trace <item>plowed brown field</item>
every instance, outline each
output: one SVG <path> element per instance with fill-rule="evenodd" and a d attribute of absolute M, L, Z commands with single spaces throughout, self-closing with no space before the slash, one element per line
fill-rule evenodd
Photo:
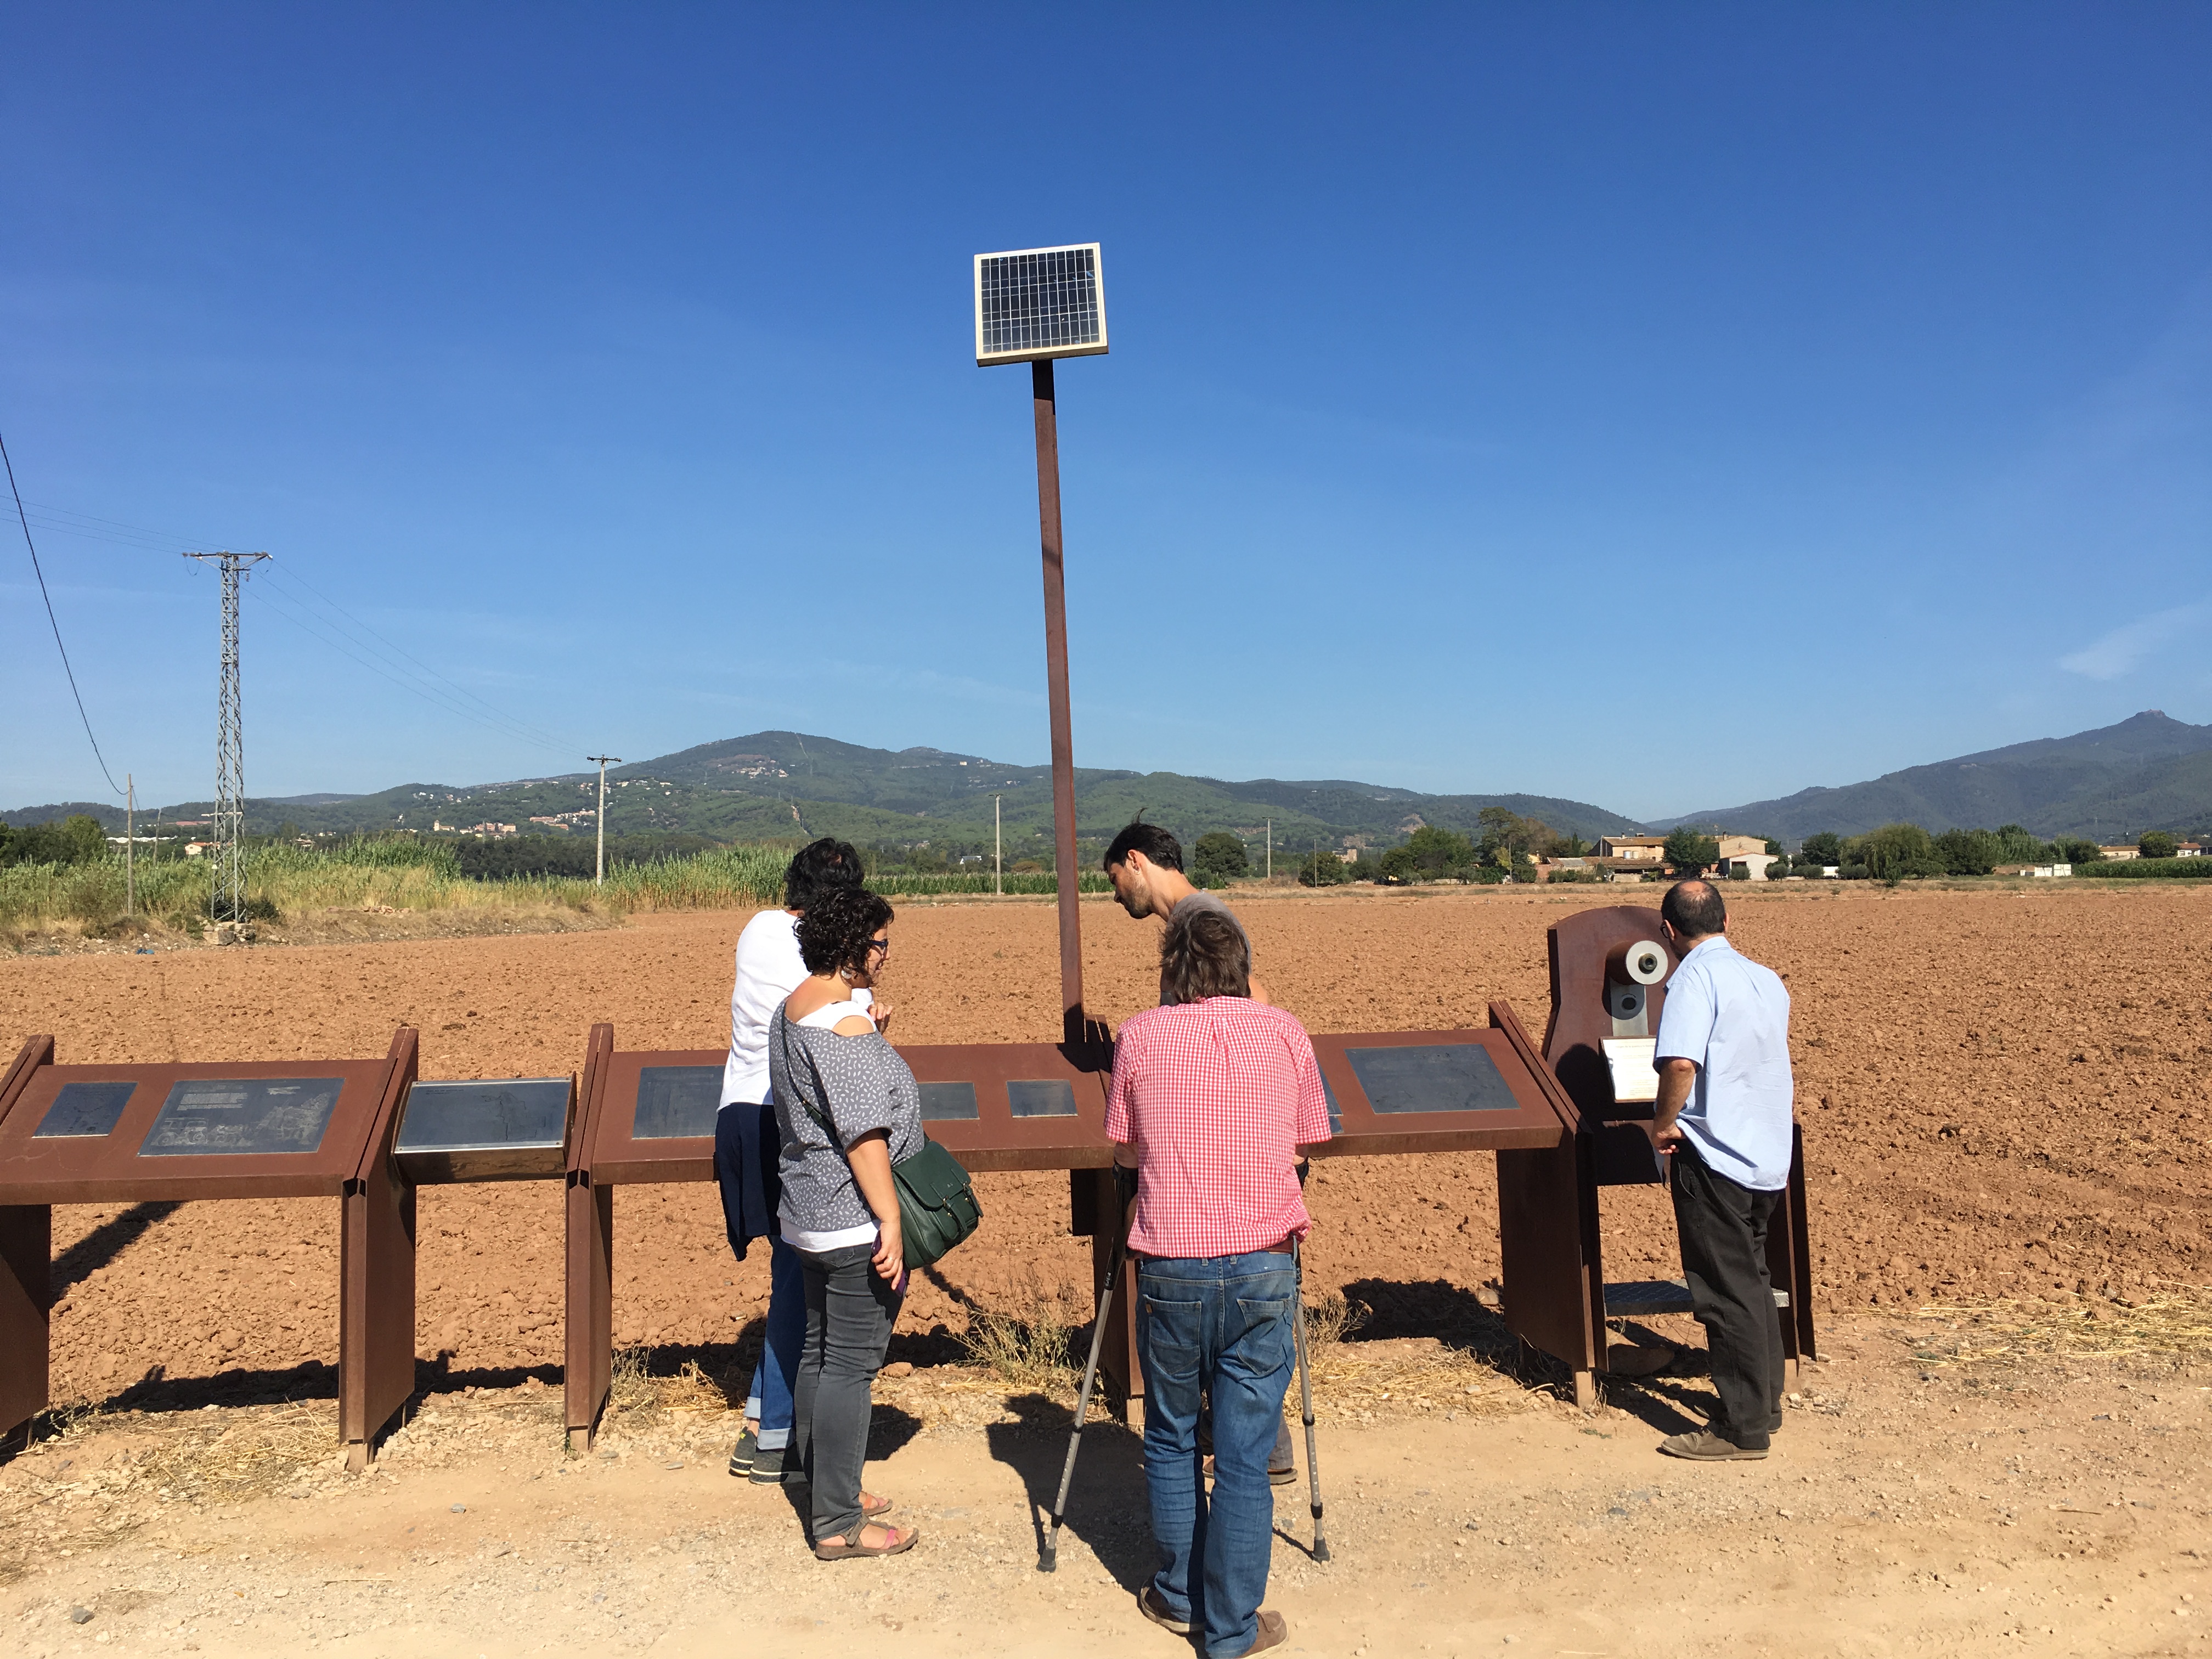
<path fill-rule="evenodd" d="M 1778 969 L 1792 988 L 1798 1097 L 1811 1177 L 1811 1233 L 1821 1303 L 1836 1313 L 1944 1291 L 2030 1296 L 2139 1293 L 2160 1280 L 2212 1280 L 2204 1076 L 2212 1055 L 2212 890 L 1889 891 L 1857 886 L 1741 894 L 1730 933 L 1738 947 Z M 623 1047 L 719 1047 L 726 1042 L 730 953 L 743 914 L 647 915 L 615 930 L 562 934 L 0 962 L 0 1044 L 51 1030 L 63 1062 L 379 1055 L 398 1024 L 421 1029 L 425 1077 L 538 1075 L 576 1070 L 591 1022 L 611 1019 Z M 293 1373 L 336 1358 L 337 1238 L 334 1204 L 291 1202 L 58 1210 L 54 1396 L 106 1398 L 161 1366 L 169 1379 Z M 1238 901 L 1273 995 L 1319 1030 L 1480 1026 L 1489 999 L 1508 999 L 1535 1028 L 1547 1009 L 1544 927 L 1565 908 L 1613 900 L 1588 891 L 1255 895 Z M 461 1372 L 498 1374 L 559 1364 L 562 1240 L 556 1184 L 426 1189 L 421 1197 L 421 1351 Z M 1387 1304 L 1392 1286 L 1485 1285 L 1498 1273 L 1493 1160 L 1470 1155 L 1337 1162 L 1316 1176 L 1310 1290 Z M 1051 1040 L 1058 1028 L 1054 913 L 1047 903 L 905 903 L 884 995 L 896 1006 L 893 1036 L 917 1042 Z M 664 1344 L 727 1344 L 765 1308 L 765 1257 L 731 1261 L 712 1190 L 695 1186 L 621 1189 L 617 1199 L 617 1334 Z M 904 1327 L 962 1324 L 964 1303 L 1008 1308 L 1087 1279 L 1088 1246 L 1068 1237 L 1063 1177 L 985 1176 L 986 1229 L 944 1265 L 951 1291 L 918 1285 Z M 1116 1021 L 1146 1004 L 1154 985 L 1157 928 L 1099 901 L 1084 906 L 1091 1009 Z M 1607 1271 L 1617 1279 L 1672 1271 L 1673 1224 L 1656 1188 L 1607 1194 Z"/>

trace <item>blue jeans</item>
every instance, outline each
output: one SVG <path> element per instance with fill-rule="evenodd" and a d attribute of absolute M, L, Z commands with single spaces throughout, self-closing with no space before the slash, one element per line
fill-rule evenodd
<path fill-rule="evenodd" d="M 1294 1364 L 1295 1272 L 1289 1255 L 1258 1252 L 1211 1258 L 1142 1261 L 1138 1265 L 1138 1343 L 1146 1391 L 1144 1448 L 1153 1530 L 1161 1565 L 1152 1583 L 1169 1611 L 1194 1626 L 1208 1656 L 1242 1655 L 1253 1643 L 1271 1562 L 1274 1510 L 1267 1464 L 1282 1424 L 1282 1406 Z M 1215 1477 L 1210 1500 L 1205 1492 L 1197 1431 L 1201 1389 L 1211 1397 Z"/>
<path fill-rule="evenodd" d="M 794 1412 L 793 1380 L 797 1373 L 805 1334 L 806 1311 L 804 1268 L 798 1254 L 778 1236 L 769 1235 L 771 1284 L 765 1339 L 761 1358 L 751 1380 L 744 1415 L 758 1422 L 758 1443 L 763 1450 L 786 1448 L 790 1439 Z"/>

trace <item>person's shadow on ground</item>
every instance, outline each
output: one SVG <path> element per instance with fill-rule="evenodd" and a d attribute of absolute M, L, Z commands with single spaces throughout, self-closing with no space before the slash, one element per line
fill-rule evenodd
<path fill-rule="evenodd" d="M 1062 1531 L 1083 1540 L 1116 1583 L 1133 1595 L 1149 1581 L 1158 1565 L 1151 1534 L 1140 1436 L 1120 1421 L 1090 1422 L 1084 1431 Z M 1030 1394 L 1008 1399 L 1018 1421 L 990 1425 L 985 1434 L 994 1458 L 1014 1470 L 1024 1481 L 1036 1547 L 1042 1554 L 1066 1455 L 1072 1420 L 1070 1409 L 1042 1395 Z"/>

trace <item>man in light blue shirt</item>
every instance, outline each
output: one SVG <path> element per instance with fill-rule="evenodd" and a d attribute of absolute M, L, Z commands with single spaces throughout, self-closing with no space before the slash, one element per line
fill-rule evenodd
<path fill-rule="evenodd" d="M 1662 901 L 1660 926 L 1680 959 L 1668 981 L 1656 1046 L 1660 1085 L 1655 1115 L 1654 1143 L 1670 1156 L 1670 1187 L 1694 1316 L 1705 1327 L 1718 1407 L 1706 1430 L 1668 1437 L 1661 1450 L 1700 1462 L 1765 1458 L 1779 1419 L 1785 1355 L 1765 1260 L 1768 1224 L 1790 1175 L 1793 1142 L 1793 1084 L 1788 1049 L 1789 994 L 1775 972 L 1735 952 L 1725 937 L 1725 907 L 1717 889 L 1694 878 L 1674 885 Z"/>

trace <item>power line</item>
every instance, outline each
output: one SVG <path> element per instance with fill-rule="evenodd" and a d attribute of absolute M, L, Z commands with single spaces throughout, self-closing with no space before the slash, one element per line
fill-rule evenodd
<path fill-rule="evenodd" d="M 3 438 L 0 438 L 0 463 L 3 463 L 40 591 L 70 686 L 91 746 L 112 793 L 120 795 L 125 793 L 114 785 L 91 727 L 58 628 L 58 624 L 44 579 L 27 518 L 6 450 Z"/>
<path fill-rule="evenodd" d="M 253 591 L 257 598 L 270 602 L 276 615 L 390 683 L 423 699 L 442 713 L 471 721 L 506 738 L 567 755 L 575 745 L 518 718 L 426 664 L 331 598 L 288 562 L 270 561 L 261 574 L 275 578 L 283 595 L 266 586 Z M 155 528 L 78 512 L 48 503 L 27 503 L 40 529 L 137 550 L 168 552 L 179 550 L 179 539 Z M 220 538 L 196 538 L 202 544 Z"/>

